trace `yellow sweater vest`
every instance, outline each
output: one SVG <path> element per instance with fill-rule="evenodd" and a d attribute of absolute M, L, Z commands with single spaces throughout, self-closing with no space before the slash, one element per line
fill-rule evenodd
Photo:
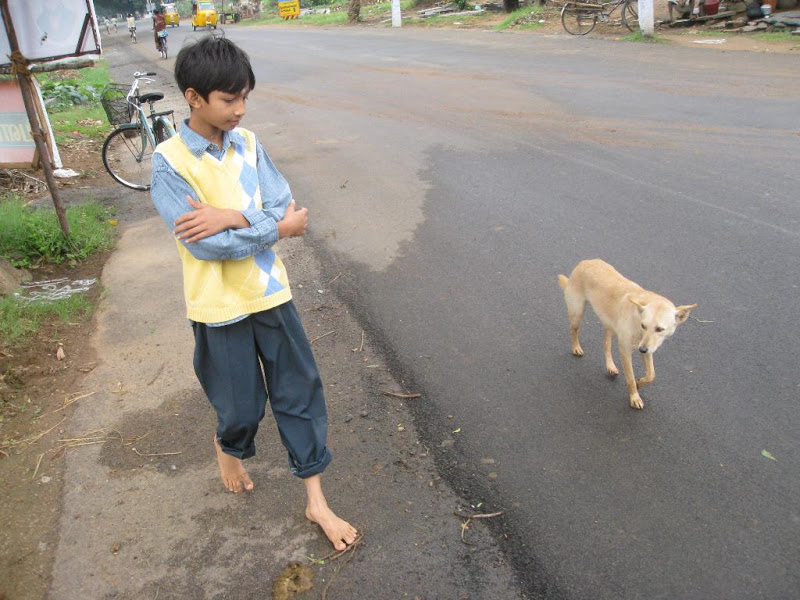
<path fill-rule="evenodd" d="M 291 292 L 285 268 L 279 257 L 269 248 L 239 260 L 198 260 L 180 242 L 176 240 L 183 267 L 184 291 L 188 319 L 204 323 L 221 323 L 245 315 L 273 308 L 291 300 Z M 238 148 L 231 143 L 221 161 L 206 152 L 199 159 L 188 149 L 178 135 L 160 144 L 157 150 L 193 189 L 199 201 L 220 208 L 242 210 L 249 207 L 262 208 L 257 172 L 256 136 L 251 132 L 240 127 L 233 130 L 243 136 L 246 141 L 245 148 Z"/>

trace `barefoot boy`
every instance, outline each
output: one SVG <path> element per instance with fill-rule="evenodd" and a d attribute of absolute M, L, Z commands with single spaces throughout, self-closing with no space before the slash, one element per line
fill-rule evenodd
<path fill-rule="evenodd" d="M 308 209 L 297 209 L 286 181 L 277 170 L 252 132 L 237 126 L 245 114 L 245 102 L 256 81 L 246 53 L 224 38 L 208 37 L 181 49 L 175 63 L 175 79 L 192 111 L 179 134 L 158 146 L 153 158 L 152 195 L 155 206 L 175 236 L 182 264 L 187 312 L 195 334 L 194 370 L 217 414 L 218 426 L 213 441 L 223 483 L 228 490 L 237 493 L 255 488 L 241 461 L 255 454 L 254 438 L 268 399 L 287 453 L 291 472 L 304 480 L 308 499 L 305 515 L 320 526 L 338 551 L 355 540 L 357 530 L 331 512 L 321 489 L 321 474 L 332 459 L 326 446 L 327 418 L 321 382 L 311 349 L 292 299 L 285 267 L 270 247 L 281 238 L 305 234 Z"/>

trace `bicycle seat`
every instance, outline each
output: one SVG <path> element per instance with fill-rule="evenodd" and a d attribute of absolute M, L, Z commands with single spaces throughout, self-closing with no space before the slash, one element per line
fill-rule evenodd
<path fill-rule="evenodd" d="M 160 100 L 164 98 L 164 94 L 160 92 L 150 92 L 140 96 L 140 102 L 144 103 L 145 102 L 154 102 Z"/>

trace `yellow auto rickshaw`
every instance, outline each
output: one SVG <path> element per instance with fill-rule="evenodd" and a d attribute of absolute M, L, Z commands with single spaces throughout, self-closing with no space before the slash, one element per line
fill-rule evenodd
<path fill-rule="evenodd" d="M 198 27 L 212 27 L 216 30 L 218 17 L 214 2 L 203 0 L 193 0 L 192 9 L 192 25 L 195 32 Z"/>
<path fill-rule="evenodd" d="M 166 25 L 176 26 L 180 26 L 180 18 L 179 14 L 176 9 L 174 4 L 165 4 L 163 7 L 163 14 L 165 21 Z"/>

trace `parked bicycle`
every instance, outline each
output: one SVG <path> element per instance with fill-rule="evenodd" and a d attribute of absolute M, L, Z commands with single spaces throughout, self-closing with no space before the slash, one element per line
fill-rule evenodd
<path fill-rule="evenodd" d="M 611 22 L 610 18 L 617 8 L 621 6 L 621 23 L 631 31 L 639 31 L 638 14 L 638 0 L 614 0 L 610 2 L 587 2 L 577 1 L 567 2 L 563 7 L 561 13 L 562 25 L 567 32 L 573 35 L 585 35 L 592 31 L 598 22 Z"/>
<path fill-rule="evenodd" d="M 152 167 L 152 154 L 157 144 L 175 135 L 174 111 L 156 112 L 154 104 L 165 97 L 162 92 L 149 92 L 140 94 L 139 82 L 152 83 L 155 73 L 135 72 L 132 85 L 108 84 L 101 94 L 101 102 L 111 124 L 117 127 L 106 139 L 102 149 L 102 158 L 105 168 L 114 179 L 123 185 L 136 190 L 146 191 L 150 189 L 150 183 Z M 145 109 L 144 104 L 149 104 L 149 115 Z"/>

